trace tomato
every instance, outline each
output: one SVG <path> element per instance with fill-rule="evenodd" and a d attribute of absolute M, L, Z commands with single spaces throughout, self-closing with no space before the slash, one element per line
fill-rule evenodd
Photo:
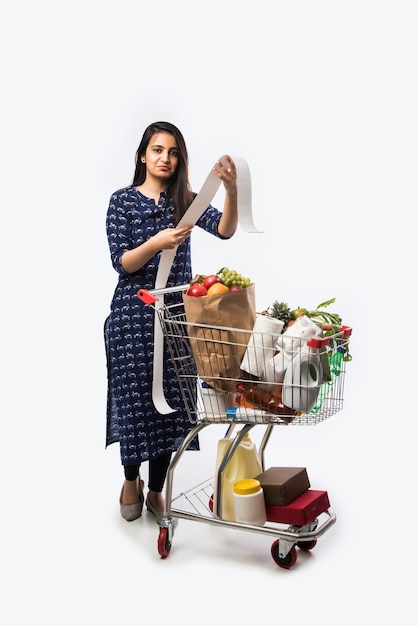
<path fill-rule="evenodd" d="M 207 289 L 209 289 L 213 284 L 222 282 L 221 277 L 215 274 L 210 275 L 206 276 L 203 282 L 203 286 Z"/>
<path fill-rule="evenodd" d="M 206 296 L 207 292 L 206 288 L 202 285 L 198 283 L 193 283 L 190 287 L 186 292 L 188 296 L 192 296 L 197 297 Z"/>

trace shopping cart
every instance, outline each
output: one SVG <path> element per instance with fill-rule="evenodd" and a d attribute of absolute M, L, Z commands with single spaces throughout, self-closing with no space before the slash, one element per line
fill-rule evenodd
<path fill-rule="evenodd" d="M 297 548 L 304 551 L 311 550 L 319 538 L 336 522 L 336 515 L 331 511 L 327 491 L 308 490 L 288 506 L 265 507 L 270 512 L 263 527 L 223 518 L 222 506 L 223 474 L 242 440 L 256 426 L 263 426 L 265 430 L 258 448 L 259 459 L 263 472 L 265 468 L 265 450 L 274 427 L 296 425 L 312 426 L 324 421 L 342 409 L 347 358 L 352 330 L 348 325 L 337 328 L 326 336 L 317 336 L 304 343 L 288 331 L 286 350 L 277 350 L 279 336 L 234 328 L 234 341 L 230 340 L 230 328 L 193 323 L 187 320 L 182 303 L 166 304 L 165 295 L 170 292 L 182 292 L 188 285 L 151 291 L 139 290 L 138 297 L 146 305 L 153 307 L 175 369 L 182 398 L 193 427 L 173 457 L 167 474 L 165 492 L 165 511 L 159 519 L 158 553 L 164 559 L 171 551 L 176 518 L 270 535 L 275 538 L 271 548 L 271 556 L 278 566 L 289 570 L 297 561 Z M 215 475 L 173 498 L 174 473 L 184 453 L 192 441 L 203 429 L 214 424 L 226 424 L 226 437 L 232 440 L 215 471 Z M 236 363 L 235 373 L 232 377 L 230 367 L 225 377 L 219 370 L 219 362 Z M 268 378 L 254 375 L 254 365 L 257 372 L 268 372 Z M 217 362 L 216 373 L 211 370 L 211 362 L 215 357 Z"/>

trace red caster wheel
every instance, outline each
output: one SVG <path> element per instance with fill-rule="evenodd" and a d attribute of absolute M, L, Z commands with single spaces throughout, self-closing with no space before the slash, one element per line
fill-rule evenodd
<path fill-rule="evenodd" d="M 165 558 L 169 555 L 171 548 L 171 542 L 168 535 L 168 529 L 169 528 L 165 527 L 160 529 L 158 540 L 158 552 L 161 558 Z"/>
<path fill-rule="evenodd" d="M 280 540 L 276 540 L 271 547 L 271 554 L 273 559 L 278 566 L 286 569 L 290 569 L 296 563 L 297 557 L 296 547 L 294 545 L 285 557 L 280 557 L 279 552 L 279 548 Z"/>
<path fill-rule="evenodd" d="M 317 540 L 313 540 L 309 541 L 301 541 L 297 542 L 297 547 L 303 551 L 307 551 L 311 550 L 316 546 L 317 542 Z"/>

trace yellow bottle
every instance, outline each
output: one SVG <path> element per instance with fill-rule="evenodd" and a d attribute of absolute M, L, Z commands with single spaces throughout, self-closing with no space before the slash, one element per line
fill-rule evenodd
<path fill-rule="evenodd" d="M 234 484 L 243 479 L 254 478 L 259 475 L 263 471 L 256 446 L 247 433 L 243 438 L 222 474 L 221 485 L 221 506 L 222 504 L 221 518 L 227 520 L 236 521 L 234 499 Z M 234 438 L 222 438 L 218 443 L 215 472 L 214 493 L 214 511 L 216 514 L 218 497 L 217 488 L 217 482 L 218 470 Z"/>

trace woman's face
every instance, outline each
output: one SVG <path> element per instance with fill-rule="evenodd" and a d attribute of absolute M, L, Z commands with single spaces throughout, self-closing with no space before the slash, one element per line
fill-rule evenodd
<path fill-rule="evenodd" d="M 147 175 L 158 179 L 169 180 L 173 175 L 176 170 L 178 163 L 178 152 L 176 140 L 171 134 L 164 132 L 158 132 L 153 135 L 148 145 L 144 156 L 146 165 Z"/>

